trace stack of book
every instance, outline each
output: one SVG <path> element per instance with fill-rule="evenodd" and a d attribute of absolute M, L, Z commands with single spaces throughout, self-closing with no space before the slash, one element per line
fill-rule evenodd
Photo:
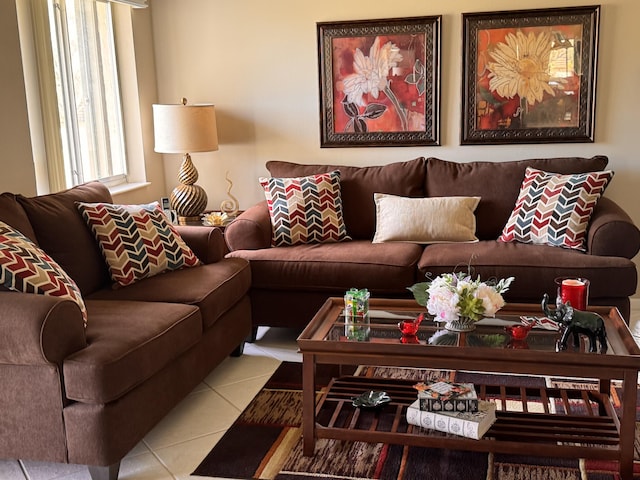
<path fill-rule="evenodd" d="M 496 403 L 478 399 L 473 384 L 455 383 L 441 381 L 429 384 L 417 384 L 418 399 L 407 408 L 406 419 L 409 424 L 475 439 L 480 439 L 496 420 Z"/>
<path fill-rule="evenodd" d="M 421 410 L 437 412 L 474 412 L 478 411 L 478 399 L 475 390 L 474 385 L 470 383 L 455 383 L 444 381 L 440 381 L 433 383 L 416 385 Z"/>

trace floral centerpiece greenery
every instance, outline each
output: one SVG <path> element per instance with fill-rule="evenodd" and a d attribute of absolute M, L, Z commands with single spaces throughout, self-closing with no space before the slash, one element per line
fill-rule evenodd
<path fill-rule="evenodd" d="M 485 317 L 493 317 L 505 304 L 502 294 L 507 291 L 514 277 L 510 277 L 506 279 L 481 281 L 479 276 L 474 281 L 470 274 L 459 272 L 442 274 L 430 281 L 417 283 L 407 288 L 413 293 L 414 297 L 419 304 L 427 308 L 428 313 L 434 316 L 434 320 L 440 322 L 453 322 L 463 319 L 475 322 Z"/>

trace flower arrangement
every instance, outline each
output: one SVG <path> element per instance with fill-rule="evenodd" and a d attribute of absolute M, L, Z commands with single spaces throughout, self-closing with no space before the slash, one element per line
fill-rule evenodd
<path fill-rule="evenodd" d="M 427 308 L 428 313 L 434 316 L 434 320 L 440 322 L 456 322 L 462 319 L 466 321 L 475 322 L 485 317 L 493 317 L 505 304 L 502 294 L 506 292 L 515 277 L 511 277 L 497 281 L 481 281 L 479 276 L 474 281 L 470 274 L 460 272 L 443 274 L 427 282 L 416 283 L 409 288 L 418 303 Z"/>

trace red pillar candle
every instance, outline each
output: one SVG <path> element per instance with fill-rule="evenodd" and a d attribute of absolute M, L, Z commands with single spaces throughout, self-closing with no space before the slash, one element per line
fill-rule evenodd
<path fill-rule="evenodd" d="M 574 309 L 579 310 L 585 310 L 588 302 L 588 292 L 589 282 L 587 279 L 579 278 L 562 278 L 559 287 L 559 295 L 563 303 L 569 302 Z"/>

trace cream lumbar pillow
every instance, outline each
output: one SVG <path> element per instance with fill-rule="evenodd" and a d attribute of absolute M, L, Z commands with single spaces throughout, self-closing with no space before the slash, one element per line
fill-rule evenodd
<path fill-rule="evenodd" d="M 476 223 L 474 212 L 481 197 L 443 197 L 415 198 L 401 197 L 387 194 L 375 193 L 374 198 L 376 209 L 376 231 L 372 243 L 392 242 L 435 243 L 453 243 L 460 242 L 471 243 L 479 241 L 475 235 Z"/>

